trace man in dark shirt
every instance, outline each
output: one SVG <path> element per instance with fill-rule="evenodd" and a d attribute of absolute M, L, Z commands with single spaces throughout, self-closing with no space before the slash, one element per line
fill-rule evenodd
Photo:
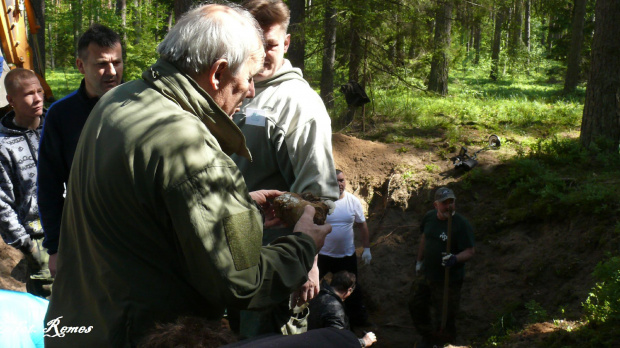
<path fill-rule="evenodd" d="M 76 63 L 78 69 L 84 76 L 79 89 L 53 104 L 48 111 L 40 144 L 38 170 L 38 201 L 41 220 L 45 233 L 44 245 L 50 254 L 49 267 L 53 276 L 56 271 L 56 262 L 61 218 L 64 204 L 64 195 L 75 150 L 83 127 L 91 111 L 101 96 L 121 83 L 123 71 L 122 49 L 120 38 L 117 33 L 102 25 L 94 24 L 82 35 L 78 43 L 78 56 Z"/>
<path fill-rule="evenodd" d="M 459 309 L 461 289 L 465 272 L 464 263 L 471 259 L 475 253 L 473 228 L 465 217 L 455 212 L 455 196 L 453 191 L 446 187 L 441 187 L 435 192 L 434 210 L 430 210 L 423 218 L 420 227 L 421 236 L 416 265 L 416 279 L 413 284 L 409 305 L 410 314 L 417 330 L 424 340 L 417 347 L 429 347 L 455 341 L 456 333 L 455 317 Z M 444 296 L 447 296 L 447 313 L 442 313 Z M 431 317 L 431 307 L 437 315 Z M 448 290 L 446 294 L 446 279 Z"/>

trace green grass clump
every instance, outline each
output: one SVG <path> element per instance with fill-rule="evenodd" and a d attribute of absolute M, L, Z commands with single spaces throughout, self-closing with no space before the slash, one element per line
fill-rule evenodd
<path fill-rule="evenodd" d="M 620 208 L 617 198 L 620 189 L 617 178 L 617 173 L 620 168 L 620 155 L 600 152 L 594 147 L 587 149 L 583 148 L 577 139 L 563 139 L 555 137 L 545 140 L 540 140 L 531 146 L 529 153 L 506 160 L 503 168 L 504 172 L 491 182 L 477 167 L 465 178 L 468 183 L 489 183 L 499 190 L 507 193 L 506 202 L 509 224 L 532 219 L 563 218 L 574 214 L 585 213 L 601 216 L 617 214 Z"/>
<path fill-rule="evenodd" d="M 78 88 L 83 77 L 83 75 L 75 68 L 60 68 L 55 70 L 49 69 L 46 72 L 46 81 L 52 90 L 53 93 L 56 100 L 58 100 L 69 94 Z"/>
<path fill-rule="evenodd" d="M 572 95 L 563 95 L 563 84 L 547 82 L 545 72 L 550 69 L 541 69 L 528 75 L 515 75 L 508 79 L 493 81 L 488 78 L 488 71 L 481 67 L 474 69 L 454 69 L 450 71 L 449 96 L 443 97 L 401 84 L 395 85 L 393 81 L 372 84 L 366 88 L 373 102 L 367 106 L 366 118 L 374 127 L 366 136 L 371 139 L 392 142 L 410 142 L 415 137 L 432 135 L 449 143 L 467 141 L 467 131 L 459 135 L 456 131 L 464 129 L 498 134 L 505 138 L 514 137 L 524 137 L 534 142 L 539 138 L 548 137 L 558 132 L 575 130 L 580 126 L 586 89 L 580 87 Z M 419 86 L 421 82 L 411 77 L 409 84 Z"/>
<path fill-rule="evenodd" d="M 597 265 L 593 274 L 597 281 L 594 287 L 583 305 L 586 314 L 589 321 L 596 324 L 613 323 L 620 323 L 620 257 L 612 257 L 605 262 L 602 262 Z"/>

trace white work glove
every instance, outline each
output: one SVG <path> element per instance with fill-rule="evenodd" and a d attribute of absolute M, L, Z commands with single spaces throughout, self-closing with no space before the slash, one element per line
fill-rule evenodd
<path fill-rule="evenodd" d="M 370 347 L 373 343 L 377 342 L 376 335 L 372 332 L 367 332 L 363 337 L 362 339 L 364 343 L 364 346 L 362 347 Z"/>
<path fill-rule="evenodd" d="M 422 260 L 423 261 L 418 261 L 417 260 L 415 269 L 416 275 L 417 276 L 421 274 L 421 271 L 423 267 L 424 261 Z"/>
<path fill-rule="evenodd" d="M 364 248 L 364 251 L 362 255 L 362 260 L 364 261 L 365 265 L 369 265 L 372 259 L 371 252 L 370 253 L 370 248 Z"/>

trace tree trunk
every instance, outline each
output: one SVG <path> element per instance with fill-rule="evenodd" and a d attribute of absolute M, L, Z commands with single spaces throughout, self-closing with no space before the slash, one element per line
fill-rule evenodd
<path fill-rule="evenodd" d="M 491 57 L 492 63 L 491 69 L 490 78 L 495 81 L 498 77 L 499 67 L 499 58 L 501 43 L 501 32 L 505 14 L 505 8 L 500 8 L 496 10 L 495 17 L 495 24 L 494 37 L 492 47 L 492 53 Z"/>
<path fill-rule="evenodd" d="M 564 93 L 570 93 L 574 91 L 579 81 L 580 77 L 581 51 L 584 39 L 583 33 L 585 21 L 586 7 L 587 0 L 574 0 L 574 9 L 571 42 L 569 53 L 567 60 L 567 68 L 564 89 Z"/>
<path fill-rule="evenodd" d="M 127 42 L 127 34 L 126 21 L 127 9 L 126 4 L 126 0 L 116 0 L 116 12 L 117 16 L 120 16 L 121 20 L 121 27 L 123 42 Z"/>
<path fill-rule="evenodd" d="M 174 11 L 170 12 L 167 18 L 167 32 L 171 32 L 170 31 L 173 25 L 173 12 Z"/>
<path fill-rule="evenodd" d="M 179 20 L 183 14 L 189 10 L 192 6 L 193 4 L 193 0 L 174 0 L 174 8 L 175 22 Z"/>
<path fill-rule="evenodd" d="M 334 95 L 333 91 L 334 77 L 334 70 L 336 46 L 336 39 L 337 11 L 332 0 L 328 0 L 325 10 L 324 17 L 324 44 L 321 75 L 320 88 L 320 95 L 327 108 L 330 109 L 334 107 Z"/>
<path fill-rule="evenodd" d="M 53 46 L 52 25 L 51 23 L 48 23 L 48 35 L 49 45 L 48 43 L 49 49 L 50 67 L 53 71 L 55 68 L 55 63 Z"/>
<path fill-rule="evenodd" d="M 525 0 L 524 24 L 524 31 L 523 40 L 527 50 L 529 53 L 531 50 L 531 0 Z"/>
<path fill-rule="evenodd" d="M 348 74 L 349 80 L 359 81 L 359 73 L 361 66 L 363 52 L 362 51 L 362 47 L 361 40 L 358 31 L 362 29 L 358 22 L 360 17 L 354 15 L 351 22 L 351 37 L 349 61 L 349 69 Z"/>
<path fill-rule="evenodd" d="M 608 147 L 604 149 L 617 154 L 620 141 L 620 78 L 620 56 L 617 52 L 620 52 L 620 0 L 597 0 L 595 10 L 595 31 L 592 46 L 591 68 L 587 87 L 580 139 L 582 144 L 587 147 L 600 138 L 606 138 Z"/>
<path fill-rule="evenodd" d="M 447 95 L 448 91 L 449 61 L 449 52 L 451 37 L 451 32 L 452 10 L 453 5 L 451 0 L 441 2 L 436 13 L 436 23 L 434 41 L 434 50 L 431 65 L 431 69 L 429 77 L 429 81 L 428 90 L 437 92 L 443 96 Z"/>
<path fill-rule="evenodd" d="M 522 45 L 522 4 L 521 0 L 515 0 L 514 5 L 514 9 L 513 13 L 511 17 L 510 26 L 512 30 L 510 31 L 509 50 L 510 55 L 514 58 L 517 52 Z"/>
<path fill-rule="evenodd" d="M 305 19 L 306 0 L 290 0 L 289 2 L 291 15 L 289 28 L 289 32 L 291 35 L 291 43 L 288 50 L 287 56 L 293 66 L 298 68 L 304 71 L 305 67 L 305 33 L 303 24 Z"/>
<path fill-rule="evenodd" d="M 480 58 L 481 34 L 481 19 L 477 18 L 474 25 L 474 45 L 475 53 L 474 64 L 478 66 Z"/>
<path fill-rule="evenodd" d="M 77 7 L 73 12 L 73 25 L 74 50 L 72 51 L 76 52 L 77 50 L 79 38 L 81 36 L 82 32 L 82 16 L 83 0 L 77 0 L 76 7 Z"/>
<path fill-rule="evenodd" d="M 548 31 L 547 35 L 546 46 L 547 51 L 550 52 L 552 48 L 552 40 L 554 28 L 554 17 L 550 13 L 549 18 Z"/>
<path fill-rule="evenodd" d="M 142 27 L 141 18 L 140 4 L 139 0 L 133 0 L 133 17 L 134 35 L 133 44 L 135 45 L 139 45 L 141 41 L 142 30 L 141 25 Z"/>

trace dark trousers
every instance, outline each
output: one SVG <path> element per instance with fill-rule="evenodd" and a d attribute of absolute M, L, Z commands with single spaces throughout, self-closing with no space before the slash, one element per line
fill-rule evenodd
<path fill-rule="evenodd" d="M 423 276 L 418 276 L 414 282 L 411 291 L 409 303 L 409 311 L 415 327 L 418 332 L 427 343 L 438 344 L 442 344 L 455 341 L 456 333 L 456 316 L 460 307 L 460 296 L 462 285 L 462 281 L 450 281 L 449 286 L 448 303 L 447 320 L 445 329 L 441 332 L 441 325 L 444 291 L 444 283 L 429 281 Z"/>
<path fill-rule="evenodd" d="M 341 258 L 336 258 L 319 254 L 318 257 L 319 279 L 323 278 L 326 274 L 330 272 L 334 274 L 340 271 L 347 271 L 356 275 L 356 286 L 354 292 L 345 300 L 345 309 L 352 325 L 361 325 L 366 323 L 368 319 L 368 314 L 363 302 L 363 292 L 362 288 L 359 284 L 357 270 L 357 258 L 355 252 L 352 255 Z"/>

